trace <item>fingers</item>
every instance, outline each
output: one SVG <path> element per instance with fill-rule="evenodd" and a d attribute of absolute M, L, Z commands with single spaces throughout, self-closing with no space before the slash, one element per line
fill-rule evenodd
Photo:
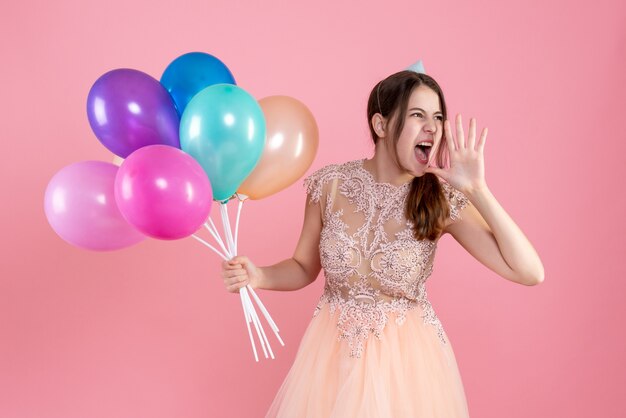
<path fill-rule="evenodd" d="M 242 264 L 237 263 L 233 263 L 229 261 L 224 261 L 222 264 L 222 268 L 225 270 L 229 270 L 242 269 L 244 268 Z"/>
<path fill-rule="evenodd" d="M 430 167 L 434 165 L 433 163 L 436 159 L 437 151 L 438 153 L 438 148 L 441 142 L 442 141 L 439 141 L 434 144 L 432 149 L 430 152 L 427 164 L 427 167 Z"/>
<path fill-rule="evenodd" d="M 456 134 L 459 149 L 462 149 L 466 147 L 465 142 L 464 129 L 463 131 L 462 119 L 461 114 L 457 114 L 456 119 Z"/>
<path fill-rule="evenodd" d="M 228 292 L 235 293 L 239 293 L 239 290 L 249 284 L 249 281 L 250 280 L 246 279 L 241 281 L 227 285 L 226 284 L 226 289 Z"/>
<path fill-rule="evenodd" d="M 249 278 L 244 270 L 239 270 L 235 271 L 225 271 L 222 273 L 224 284 L 228 292 L 235 292 L 249 283 Z"/>
<path fill-rule="evenodd" d="M 222 272 L 221 274 L 227 291 L 233 293 L 238 293 L 239 289 L 249 284 L 250 280 L 246 267 L 249 262 L 248 258 L 244 256 L 237 256 L 229 260 L 222 262 Z"/>
<path fill-rule="evenodd" d="M 234 263 L 245 264 L 249 261 L 247 257 L 238 255 L 238 256 L 233 257 L 230 261 Z"/>
<path fill-rule="evenodd" d="M 471 117 L 470 121 L 469 130 L 469 134 L 467 142 L 467 148 L 471 150 L 473 150 L 475 146 L 476 128 L 476 119 Z"/>
<path fill-rule="evenodd" d="M 451 125 L 449 120 L 446 120 L 444 124 L 444 128 L 447 145 L 450 152 L 452 152 L 456 150 L 456 146 L 454 137 L 452 133 Z"/>
<path fill-rule="evenodd" d="M 467 142 L 466 140 L 462 122 L 462 115 L 458 113 L 455 120 L 456 126 L 456 142 L 454 135 L 453 137 L 450 121 L 446 120 L 444 123 L 444 129 L 445 135 L 448 141 L 450 151 L 452 151 L 465 148 L 477 151 L 483 147 L 487 134 L 487 128 L 482 129 L 480 140 L 476 141 L 476 130 L 477 122 L 475 118 L 470 118 L 469 131 Z"/>
<path fill-rule="evenodd" d="M 482 131 L 481 136 L 478 142 L 477 147 L 477 151 L 480 151 L 481 153 L 484 151 L 484 147 L 486 140 L 486 139 L 488 132 L 488 128 L 485 127 Z"/>

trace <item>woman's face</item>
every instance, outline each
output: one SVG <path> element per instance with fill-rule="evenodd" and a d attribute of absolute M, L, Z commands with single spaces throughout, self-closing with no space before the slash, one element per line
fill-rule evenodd
<path fill-rule="evenodd" d="M 397 153 L 400 165 L 405 170 L 414 176 L 422 176 L 429 160 L 435 157 L 432 151 L 437 149 L 442 138 L 443 126 L 443 115 L 439 98 L 436 92 L 423 84 L 414 89 L 410 97 L 405 118 L 405 124 L 396 144 Z M 417 146 L 421 143 L 426 143 L 425 145 Z"/>

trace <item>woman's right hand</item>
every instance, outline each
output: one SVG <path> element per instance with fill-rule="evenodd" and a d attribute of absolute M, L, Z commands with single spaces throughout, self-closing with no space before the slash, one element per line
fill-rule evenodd
<path fill-rule="evenodd" d="M 245 256 L 237 256 L 232 259 L 227 261 L 223 261 L 222 266 L 222 276 L 227 291 L 234 293 L 239 293 L 239 289 L 249 284 L 253 288 L 258 288 L 261 280 L 262 273 L 261 269 L 257 267 Z"/>

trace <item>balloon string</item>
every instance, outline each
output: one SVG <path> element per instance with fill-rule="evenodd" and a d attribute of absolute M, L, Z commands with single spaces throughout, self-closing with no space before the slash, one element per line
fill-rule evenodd
<path fill-rule="evenodd" d="M 282 339 L 278 333 L 279 331 L 278 327 L 254 290 L 250 285 L 247 285 L 245 295 L 247 296 L 249 307 L 253 312 L 260 324 L 260 321 L 257 314 L 249 294 L 252 294 L 254 300 L 260 308 L 262 313 L 276 337 L 282 346 L 285 345 Z M 239 200 L 236 223 L 235 236 L 235 251 L 237 251 L 238 239 L 238 229 L 240 218 L 240 216 L 244 200 Z M 262 326 L 261 325 L 261 330 L 271 356 L 274 358 L 269 342 Z"/>
<path fill-rule="evenodd" d="M 248 295 L 247 296 L 246 287 L 240 288 L 240 292 L 243 292 L 244 298 L 244 302 L 247 306 L 248 312 L 252 319 L 253 324 L 256 330 L 257 335 L 261 345 L 261 347 L 264 353 L 265 358 L 268 358 L 268 351 L 266 347 L 263 328 L 260 322 Z"/>
<path fill-rule="evenodd" d="M 244 293 L 240 291 L 240 297 L 244 313 L 244 317 L 246 321 L 246 324 L 250 340 L 253 349 L 253 353 L 256 361 L 257 363 L 259 360 L 251 329 L 250 324 L 251 319 L 247 309 L 247 305 L 244 299 Z"/>
<path fill-rule="evenodd" d="M 235 238 L 234 236 L 235 244 L 235 252 L 237 252 L 238 246 L 238 234 L 240 217 L 243 205 L 243 200 L 239 200 L 237 213 L 235 231 Z"/>
<path fill-rule="evenodd" d="M 225 260 L 228 260 L 228 258 L 217 249 L 207 242 L 194 234 L 190 235 L 195 239 L 203 244 L 212 250 Z"/>
<path fill-rule="evenodd" d="M 209 221 L 213 230 L 216 234 L 219 240 L 223 245 L 223 242 L 220 237 L 220 233 L 219 235 L 217 228 L 214 223 L 212 219 L 212 218 L 209 217 Z"/>
<path fill-rule="evenodd" d="M 210 227 L 205 221 L 204 226 L 209 232 L 210 232 L 213 237 L 218 243 L 225 254 L 229 255 L 230 259 L 232 256 L 225 246 L 211 218 L 209 216 L 209 220 L 211 224 Z"/>
<path fill-rule="evenodd" d="M 279 330 L 277 326 L 271 317 L 269 313 L 254 290 L 251 286 L 247 285 L 247 289 L 249 290 L 257 304 L 260 308 L 264 315 L 267 321 L 270 325 L 277 333 Z"/>
<path fill-rule="evenodd" d="M 244 287 L 239 290 L 243 310 L 247 324 L 249 335 L 256 361 L 258 361 L 258 356 L 250 325 L 250 322 L 252 322 L 262 346 L 265 357 L 268 357 L 261 332 L 259 328 L 261 325 L 255 317 L 254 308 Z M 225 239 L 231 259 L 236 255 L 233 242 L 232 237 L 226 204 L 222 203 L 220 205 L 220 211 Z M 210 219 L 213 228 L 217 231 L 214 225 Z"/>
<path fill-rule="evenodd" d="M 252 287 L 248 285 L 246 286 L 254 298 L 261 310 L 266 320 L 269 324 L 273 331 L 276 337 L 282 346 L 286 346 L 279 334 L 279 330 L 269 313 Z"/>
<path fill-rule="evenodd" d="M 221 211 L 224 230 L 229 249 L 232 256 L 237 256 L 234 246 L 234 242 L 230 224 L 230 221 L 227 208 L 225 203 L 220 204 Z"/>

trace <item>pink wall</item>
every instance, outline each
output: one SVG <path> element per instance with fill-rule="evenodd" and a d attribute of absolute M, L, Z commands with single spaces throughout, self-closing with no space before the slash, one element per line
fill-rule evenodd
<path fill-rule="evenodd" d="M 624 2 L 599 0 L 566 6 L 555 0 L 453 2 L 292 2 L 273 0 L 247 4 L 218 1 L 58 1 L 9 2 L 1 12 L 2 92 L 0 119 L 4 153 L 1 169 L 0 360 L 0 416 L 9 418 L 140 417 L 262 417 L 289 367 L 323 284 L 323 278 L 300 292 L 261 294 L 281 328 L 287 347 L 276 348 L 277 360 L 253 362 L 237 296 L 223 291 L 217 257 L 190 239 L 174 242 L 147 241 L 129 249 L 110 253 L 89 253 L 66 244 L 49 227 L 43 213 L 43 191 L 54 172 L 75 161 L 112 158 L 90 131 L 85 110 L 86 96 L 93 82 L 108 69 L 134 67 L 158 78 L 167 64 L 181 53 L 197 50 L 213 53 L 227 63 L 241 86 L 258 98 L 284 93 L 307 103 L 320 126 L 320 150 L 312 168 L 371 155 L 364 115 L 367 94 L 377 80 L 421 58 L 444 88 L 452 112 L 477 117 L 480 125 L 490 126 L 486 152 L 487 181 L 495 195 L 530 238 L 545 262 L 546 282 L 531 289 L 502 280 L 473 259 L 449 237 L 441 243 L 429 294 L 453 341 L 473 417 L 617 417 L 626 415 L 626 339 L 622 324 L 626 310 L 624 193 L 618 184 L 624 177 L 625 138 L 621 124 L 625 102 L 626 38 Z M 282 193 L 244 207 L 240 251 L 263 265 L 290 256 L 300 231 L 305 196 L 300 181 Z"/>

